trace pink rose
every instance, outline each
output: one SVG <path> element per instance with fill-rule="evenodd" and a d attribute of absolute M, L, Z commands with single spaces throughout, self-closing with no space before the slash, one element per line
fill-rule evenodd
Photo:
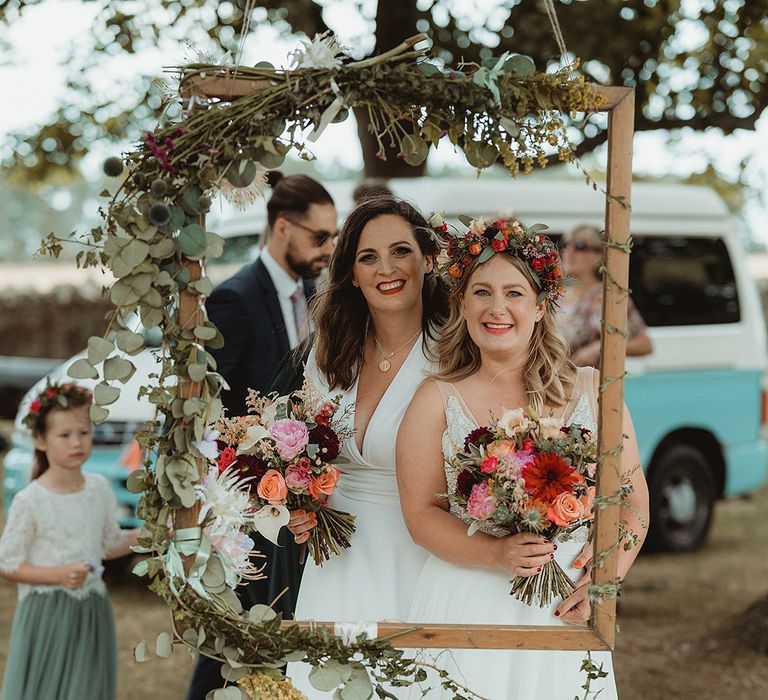
<path fill-rule="evenodd" d="M 276 443 L 276 450 L 281 458 L 288 461 L 292 460 L 304 450 L 308 443 L 309 438 L 307 428 L 305 424 L 299 421 L 292 419 L 282 419 L 276 421 L 270 428 L 270 432 Z"/>
<path fill-rule="evenodd" d="M 308 493 L 310 486 L 311 469 L 308 458 L 302 458 L 298 464 L 293 464 L 287 467 L 285 474 L 285 479 L 287 487 L 291 490 L 295 492 L 299 491 Z M 307 461 L 307 465 L 302 463 Z"/>
<path fill-rule="evenodd" d="M 490 456 L 496 457 L 500 460 L 508 460 L 513 456 L 516 450 L 514 441 L 509 440 L 497 440 L 489 444 L 486 448 L 486 453 Z"/>
<path fill-rule="evenodd" d="M 480 464 L 480 468 L 483 473 L 489 474 L 495 472 L 499 464 L 499 459 L 494 456 L 487 456 Z"/>
<path fill-rule="evenodd" d="M 492 515 L 496 508 L 493 497 L 490 491 L 490 486 L 488 482 L 483 482 L 473 486 L 467 506 L 467 513 L 472 519 L 480 521 L 485 520 Z"/>
<path fill-rule="evenodd" d="M 554 523 L 559 526 L 566 526 L 575 521 L 584 517 L 584 505 L 576 496 L 569 492 L 562 492 L 556 498 L 552 504 L 548 505 L 547 510 L 547 517 Z"/>

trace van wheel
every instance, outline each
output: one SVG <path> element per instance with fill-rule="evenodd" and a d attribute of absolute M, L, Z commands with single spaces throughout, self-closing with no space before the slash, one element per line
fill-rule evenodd
<path fill-rule="evenodd" d="M 646 543 L 647 550 L 680 552 L 693 551 L 701 547 L 705 540 L 712 520 L 715 498 L 715 489 L 711 466 L 703 453 L 697 448 L 684 444 L 675 444 L 665 449 L 654 461 L 649 479 L 650 503 L 650 525 Z"/>

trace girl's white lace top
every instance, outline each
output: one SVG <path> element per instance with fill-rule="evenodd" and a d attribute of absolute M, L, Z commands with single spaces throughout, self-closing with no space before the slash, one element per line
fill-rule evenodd
<path fill-rule="evenodd" d="M 457 472 L 451 462 L 453 456 L 463 450 L 465 437 L 479 426 L 461 397 L 453 385 L 446 382 L 436 382 L 443 398 L 446 418 L 446 428 L 442 437 L 442 444 L 448 493 L 455 493 Z M 596 400 L 594 386 L 596 371 L 593 367 L 579 368 L 571 398 L 563 413 L 565 425 L 577 424 L 597 434 L 597 428 L 595 413 Z M 480 530 L 497 537 L 508 535 L 508 530 L 489 523 L 481 526 Z M 587 527 L 581 527 L 568 535 L 569 540 L 586 542 L 588 538 Z M 473 521 L 452 502 L 449 512 L 469 523 Z"/>
<path fill-rule="evenodd" d="M 84 472 L 85 486 L 81 491 L 68 494 L 58 494 L 33 481 L 16 495 L 8 512 L 5 528 L 0 539 L 0 571 L 12 574 L 23 562 L 40 567 L 57 567 L 84 561 L 93 564 L 96 571 L 89 573 L 81 588 L 71 590 L 61 585 L 40 585 L 18 584 L 19 600 L 32 592 L 47 592 L 62 590 L 75 597 L 82 598 L 94 592 L 105 594 L 106 589 L 101 576 L 101 562 L 108 551 L 122 544 L 125 536 L 118 525 L 116 517 L 117 501 L 108 481 L 100 475 Z"/>

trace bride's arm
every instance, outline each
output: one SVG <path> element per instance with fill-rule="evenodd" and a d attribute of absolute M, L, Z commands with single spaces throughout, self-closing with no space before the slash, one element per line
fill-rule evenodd
<path fill-rule="evenodd" d="M 426 381 L 417 391 L 402 421 L 397 440 L 397 478 L 403 514 L 410 533 L 415 542 L 445 561 L 461 566 L 471 566 L 505 571 L 514 575 L 534 575 L 539 567 L 550 561 L 554 547 L 542 537 L 534 535 L 516 535 L 497 539 L 480 531 L 468 537 L 466 523 L 449 513 L 447 500 L 436 495 L 447 491 L 441 443 L 445 421 L 439 389 L 433 381 Z"/>

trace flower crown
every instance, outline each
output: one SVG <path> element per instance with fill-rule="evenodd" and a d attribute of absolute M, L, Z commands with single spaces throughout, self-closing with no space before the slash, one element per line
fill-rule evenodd
<path fill-rule="evenodd" d="M 447 254 L 450 260 L 441 268 L 441 273 L 448 283 L 457 281 L 476 257 L 480 263 L 486 262 L 496 253 L 507 253 L 517 257 L 527 264 L 533 277 L 539 284 L 542 291 L 538 298 L 539 302 L 546 298 L 554 302 L 566 292 L 566 280 L 562 271 L 559 253 L 553 241 L 541 232 L 549 228 L 543 224 L 534 224 L 526 229 L 520 222 L 514 219 L 499 219 L 487 224 L 482 218 L 472 219 L 461 214 L 458 218 L 468 229 L 463 233 L 452 227 L 451 232 L 441 214 L 431 214 L 429 223 L 447 243 Z"/>
<path fill-rule="evenodd" d="M 50 408 L 55 405 L 65 409 L 70 407 L 73 400 L 78 400 L 77 405 L 84 405 L 92 401 L 92 394 L 83 387 L 70 383 L 63 384 L 48 384 L 44 390 L 31 402 L 28 412 L 21 422 L 29 429 L 33 430 L 37 419 L 41 412 Z"/>

